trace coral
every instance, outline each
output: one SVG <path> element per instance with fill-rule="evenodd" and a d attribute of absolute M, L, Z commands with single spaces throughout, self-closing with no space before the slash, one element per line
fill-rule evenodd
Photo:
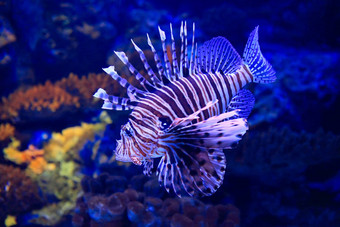
<path fill-rule="evenodd" d="M 28 212 L 34 209 L 40 208 L 43 202 L 39 195 L 39 191 L 37 186 L 21 169 L 3 165 L 0 164 L 0 199 L 1 203 L 0 210 L 0 223 L 5 219 L 7 215 L 14 215 L 14 216 Z"/>
<path fill-rule="evenodd" d="M 68 92 L 73 95 L 79 97 L 81 106 L 87 106 L 94 102 L 93 95 L 96 90 L 100 87 L 104 88 L 111 92 L 115 95 L 119 95 L 125 89 L 121 89 L 119 84 L 109 76 L 104 73 L 97 74 L 91 73 L 86 76 L 82 76 L 81 78 L 71 72 L 68 77 L 56 82 L 56 86 L 60 87 Z"/>
<path fill-rule="evenodd" d="M 0 124 L 0 141 L 3 141 L 9 138 L 14 136 L 15 129 L 11 124 L 7 123 L 5 124 Z"/>
<path fill-rule="evenodd" d="M 15 226 L 17 224 L 16 219 L 16 217 L 14 216 L 8 215 L 5 221 L 5 226 L 7 227 L 11 226 Z"/>
<path fill-rule="evenodd" d="M 327 53 L 298 50 L 290 48 L 275 47 L 272 51 L 276 52 L 270 56 L 271 51 L 267 51 L 268 59 L 272 64 L 277 73 L 278 80 L 273 84 L 262 86 L 257 86 L 254 90 L 256 100 L 254 110 L 249 118 L 251 125 L 256 125 L 265 122 L 272 122 L 283 121 L 287 122 L 292 126 L 306 128 L 302 126 L 309 125 L 309 121 L 314 121 L 314 125 L 318 127 L 322 122 L 317 119 L 323 119 L 320 115 L 321 110 L 330 108 L 335 102 L 338 97 L 338 88 L 340 81 L 337 76 L 340 73 L 336 66 L 340 59 L 339 53 Z M 314 127 L 313 130 L 318 129 Z"/>
<path fill-rule="evenodd" d="M 30 113 L 30 116 L 35 115 L 37 113 L 42 112 L 53 113 L 57 111 L 59 112 L 62 107 L 66 108 L 70 107 L 74 108 L 74 106 L 79 107 L 78 97 L 73 96 L 61 88 L 48 81 L 43 85 L 34 86 L 24 91 L 22 90 L 18 90 L 10 95 L 8 98 L 3 97 L 0 108 L 0 119 L 14 119 L 20 117 L 21 114 L 26 114 Z"/>
<path fill-rule="evenodd" d="M 320 130 L 314 133 L 300 132 L 295 132 L 287 128 L 273 128 L 249 131 L 240 145 L 238 159 L 229 162 L 232 167 L 232 171 L 229 177 L 229 190 L 233 191 L 240 208 L 245 210 L 247 218 L 245 225 L 257 226 L 284 225 L 301 225 L 306 226 L 315 224 L 320 225 L 335 226 L 339 219 L 339 210 L 335 208 L 340 205 L 338 200 L 339 194 L 338 179 L 340 155 L 340 137 Z M 246 190 L 239 190 L 242 186 Z"/>
<path fill-rule="evenodd" d="M 0 17 L 1 26 L 0 33 L 0 48 L 1 48 L 7 45 L 16 41 L 16 37 L 12 30 L 12 29 L 9 24 L 9 22 L 2 17 Z"/>
<path fill-rule="evenodd" d="M 287 127 L 281 128 L 283 129 L 271 128 L 265 131 L 253 131 L 246 135 L 242 142 L 240 147 L 242 154 L 242 165 L 251 169 L 252 174 L 256 173 L 260 175 L 264 173 L 275 172 L 276 176 L 282 178 L 290 177 L 286 174 L 292 174 L 292 179 L 295 174 L 304 172 L 308 166 L 314 165 L 318 163 L 325 162 L 334 159 L 340 158 L 340 136 L 336 136 L 331 133 L 326 133 L 321 129 L 315 133 L 299 132 L 295 132 Z M 270 181 L 274 184 L 276 182 Z"/>
<path fill-rule="evenodd" d="M 56 82 L 53 85 L 49 80 L 43 85 L 37 85 L 25 90 L 18 90 L 11 94 L 7 97 L 3 97 L 0 106 L 0 119 L 16 121 L 24 120 L 31 121 L 45 119 L 59 119 L 67 114 L 73 113 L 79 111 L 87 112 L 93 108 L 93 110 L 98 110 L 99 106 L 98 100 L 93 98 L 94 92 L 100 87 L 104 88 L 113 95 L 124 96 L 127 92 L 119 84 L 108 75 L 103 73 L 99 74 L 90 73 L 88 76 L 82 76 L 81 78 L 71 72 L 68 77 Z M 132 84 L 136 84 L 133 77 L 129 77 L 128 79 Z"/>
<path fill-rule="evenodd" d="M 118 192 L 112 189 L 110 182 L 117 177 L 106 174 L 101 174 L 95 179 L 88 177 L 83 178 L 82 185 L 84 195 L 78 198 L 77 203 L 73 217 L 73 226 L 95 226 L 99 225 L 108 226 L 157 226 L 182 226 L 186 225 L 191 226 L 207 226 L 238 226 L 240 223 L 240 212 L 234 205 L 230 204 L 207 205 L 197 199 L 187 197 L 181 198 L 158 198 L 159 194 L 149 195 L 142 191 L 137 191 L 132 188 L 125 188 L 123 192 Z M 133 177 L 130 182 L 133 183 Z M 157 180 L 152 178 L 151 181 Z"/>
<path fill-rule="evenodd" d="M 79 152 L 88 141 L 94 141 L 96 137 L 102 138 L 107 124 L 112 122 L 107 115 L 102 114 L 100 118 L 102 122 L 94 124 L 82 123 L 81 126 L 77 126 L 64 129 L 59 133 L 53 133 L 51 139 L 44 145 L 43 150 L 44 150 L 43 157 L 47 163 L 53 164 L 56 167 L 50 171 L 44 171 L 40 174 L 29 174 L 33 179 L 37 181 L 43 193 L 50 196 L 54 196 L 58 201 L 41 210 L 35 211 L 35 213 L 39 216 L 32 219 L 31 222 L 46 225 L 54 225 L 60 221 L 63 215 L 69 212 L 74 206 L 76 199 L 80 192 L 80 182 L 82 175 L 80 172 L 80 166 L 81 160 L 79 156 Z"/>
<path fill-rule="evenodd" d="M 5 148 L 4 149 L 5 158 L 17 164 L 21 164 L 25 163 L 28 164 L 27 170 L 32 172 L 35 174 L 40 174 L 44 171 L 49 170 L 51 171 L 55 169 L 55 164 L 51 163 L 47 163 L 43 156 L 44 156 L 45 151 L 42 149 L 38 149 L 32 145 L 30 145 L 28 149 L 22 152 L 17 149 L 20 147 L 20 141 L 13 139 L 9 146 Z"/>

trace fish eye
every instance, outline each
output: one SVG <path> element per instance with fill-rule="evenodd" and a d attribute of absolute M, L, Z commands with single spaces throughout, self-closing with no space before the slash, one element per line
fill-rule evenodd
<path fill-rule="evenodd" d="M 131 125 L 126 125 L 124 129 L 123 129 L 125 134 L 130 137 L 134 136 L 133 135 L 133 131 L 131 127 L 129 126 Z"/>
<path fill-rule="evenodd" d="M 132 130 L 131 129 L 127 129 L 127 127 L 124 131 L 126 135 L 129 135 L 127 136 L 132 137 Z"/>
<path fill-rule="evenodd" d="M 160 124 L 160 129 L 162 130 L 166 130 L 170 126 L 172 121 L 171 120 L 169 117 L 165 116 L 159 118 Z"/>

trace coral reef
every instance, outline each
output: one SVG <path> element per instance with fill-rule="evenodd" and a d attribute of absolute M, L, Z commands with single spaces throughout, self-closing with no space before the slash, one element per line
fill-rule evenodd
<path fill-rule="evenodd" d="M 49 198 L 50 204 L 42 209 L 33 212 L 34 216 L 31 218 L 30 222 L 38 224 L 49 225 L 54 225 L 60 221 L 63 215 L 73 209 L 77 197 L 80 192 L 80 181 L 82 176 L 80 166 L 82 162 L 79 153 L 88 142 L 99 140 L 103 137 L 106 125 L 112 122 L 109 116 L 103 112 L 99 118 L 100 122 L 95 124 L 83 123 L 79 126 L 67 128 L 58 133 L 53 133 L 50 139 L 43 145 L 42 150 L 30 145 L 27 150 L 20 151 L 20 141 L 13 139 L 7 148 L 4 149 L 5 158 L 19 165 L 23 164 L 27 165 L 26 172 L 37 184 L 45 197 Z"/>
<path fill-rule="evenodd" d="M 0 141 L 3 141 L 9 139 L 9 138 L 14 136 L 15 129 L 11 124 L 7 123 L 5 124 L 0 124 Z"/>
<path fill-rule="evenodd" d="M 63 215 L 69 212 L 73 207 L 80 190 L 80 182 L 82 175 L 80 172 L 80 166 L 81 160 L 79 156 L 79 152 L 88 141 L 94 141 L 97 136 L 102 137 L 107 124 L 111 122 L 110 118 L 102 114 L 101 117 L 102 122 L 94 124 L 82 123 L 82 125 L 64 129 L 61 133 L 53 133 L 51 139 L 43 146 L 44 153 L 43 158 L 49 163 L 53 164 L 55 167 L 53 170 L 41 172 L 43 173 L 30 176 L 37 181 L 43 193 L 55 197 L 56 201 L 43 209 L 34 212 L 39 216 L 30 221 L 32 222 L 47 225 L 54 225 L 59 222 Z"/>
<path fill-rule="evenodd" d="M 240 146 L 242 154 L 242 164 L 246 167 L 251 168 L 251 173 L 260 175 L 263 173 L 274 173 L 279 178 L 294 178 L 293 175 L 304 172 L 308 166 L 314 165 L 318 163 L 326 162 L 330 160 L 340 158 L 340 136 L 336 136 L 331 133 L 326 133 L 321 129 L 314 133 L 313 134 L 305 132 L 295 132 L 287 127 L 281 128 L 283 129 L 271 128 L 265 131 L 253 131 L 246 135 Z M 290 176 L 286 175 L 288 174 L 293 174 Z M 270 181 L 274 184 L 276 182 Z"/>
<path fill-rule="evenodd" d="M 0 199 L 1 203 L 0 210 L 0 225 L 5 219 L 7 215 L 12 215 L 14 216 L 28 212 L 34 209 L 37 209 L 41 207 L 44 201 L 40 198 L 38 187 L 21 169 L 6 165 L 0 164 Z"/>
<path fill-rule="evenodd" d="M 0 48 L 2 48 L 7 45 L 16 41 L 17 38 L 16 37 L 8 21 L 2 17 L 0 17 L 1 24 L 0 37 Z"/>
<path fill-rule="evenodd" d="M 34 174 L 40 174 L 45 171 L 48 170 L 52 171 L 56 168 L 54 163 L 49 163 L 45 160 L 44 155 L 45 151 L 42 149 L 37 149 L 34 145 L 30 145 L 28 149 L 24 151 L 19 151 L 18 149 L 20 146 L 20 141 L 13 139 L 9 146 L 5 148 L 4 149 L 3 151 L 5 155 L 5 158 L 17 164 L 27 164 L 27 170 L 32 172 Z"/>
<path fill-rule="evenodd" d="M 104 174 L 100 174 L 97 179 L 86 177 L 82 180 L 82 187 L 85 194 L 77 199 L 77 204 L 73 218 L 73 225 L 76 226 L 140 226 L 204 226 L 238 226 L 240 223 L 240 213 L 238 208 L 231 204 L 224 205 L 220 204 L 216 205 L 206 204 L 197 199 L 187 197 L 181 198 L 165 198 L 158 193 L 152 194 L 146 190 L 148 182 L 157 182 L 150 185 L 159 188 L 157 180 L 152 178 L 145 182 L 143 191 L 138 191 L 138 188 L 133 188 L 131 184 L 127 187 L 127 184 L 118 186 L 115 181 L 123 182 L 121 177 Z M 138 175 L 130 179 L 133 184 L 136 177 L 143 178 L 146 176 Z M 139 189 L 144 186 L 138 184 Z"/>
<path fill-rule="evenodd" d="M 2 98 L 0 109 L 1 116 L 0 114 L 1 119 L 13 119 L 20 118 L 22 114 L 27 117 L 26 115 L 30 115 L 31 117 L 39 113 L 43 115 L 49 114 L 47 115 L 52 116 L 58 109 L 58 112 L 66 111 L 67 107 L 69 110 L 70 108 L 79 107 L 78 97 L 73 96 L 61 88 L 48 81 L 44 85 L 40 85 L 34 86 L 24 91 L 18 90 L 12 94 L 7 98 Z M 61 109 L 63 106 L 64 110 Z"/>
<path fill-rule="evenodd" d="M 275 47 L 275 53 L 269 56 L 270 61 L 275 69 L 278 73 L 278 80 L 273 84 L 266 86 L 257 86 L 254 90 L 256 100 L 254 110 L 249 119 L 252 125 L 256 125 L 265 122 L 274 122 L 283 120 L 296 128 L 299 124 L 300 128 L 312 127 L 308 130 L 316 130 L 322 122 L 321 119 L 322 114 L 321 110 L 329 108 L 334 104 L 338 96 L 338 88 L 340 81 L 336 76 L 340 71 L 336 68 L 336 64 L 340 59 L 340 55 L 336 53 L 305 52 L 301 51 L 297 51 L 293 48 L 280 51 Z M 313 124 L 309 123 L 313 120 Z"/>
<path fill-rule="evenodd" d="M 247 217 L 245 224 L 257 226 L 280 225 L 320 225 L 335 226 L 339 221 L 339 211 L 336 207 L 340 205 L 338 197 L 340 192 L 336 182 L 340 169 L 338 164 L 340 160 L 340 137 L 320 130 L 315 133 L 295 132 L 288 128 L 271 128 L 266 130 L 251 131 L 240 144 L 238 157 L 235 162 L 231 157 L 230 163 L 232 170 L 229 179 L 228 188 L 235 197 L 238 205 Z M 245 190 L 240 190 L 241 186 Z"/>
<path fill-rule="evenodd" d="M 100 106 L 96 99 L 93 99 L 93 94 L 100 86 L 112 94 L 122 96 L 125 94 L 125 90 L 121 88 L 119 84 L 109 76 L 103 73 L 99 74 L 90 73 L 88 76 L 83 76 L 80 78 L 72 72 L 69 76 L 58 81 L 53 84 L 48 80 L 44 85 L 37 85 L 25 90 L 18 90 L 11 94 L 7 98 L 3 96 L 0 107 L 0 118 L 3 120 L 10 120 L 14 122 L 23 121 L 29 121 L 29 122 L 48 119 L 48 121 L 60 119 L 62 117 L 71 113 L 87 112 L 92 109 L 97 111 L 100 107 Z M 132 76 L 128 80 L 136 85 L 136 81 L 134 81 Z"/>

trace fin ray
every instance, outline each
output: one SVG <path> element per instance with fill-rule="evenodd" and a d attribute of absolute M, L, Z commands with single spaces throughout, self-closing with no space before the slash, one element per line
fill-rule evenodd
<path fill-rule="evenodd" d="M 233 47 L 228 40 L 222 37 L 216 37 L 204 43 L 198 50 L 198 58 L 200 63 L 198 67 L 200 68 L 199 71 L 202 71 L 202 69 L 207 72 L 212 72 L 221 71 L 225 74 L 234 72 L 241 67 L 242 63 L 242 59 Z"/>
<path fill-rule="evenodd" d="M 271 83 L 275 81 L 276 79 L 275 72 L 273 68 L 270 63 L 266 60 L 262 54 L 258 40 L 258 25 L 252 32 L 249 37 L 243 55 L 244 62 L 246 63 L 254 77 L 254 82 L 259 83 Z"/>

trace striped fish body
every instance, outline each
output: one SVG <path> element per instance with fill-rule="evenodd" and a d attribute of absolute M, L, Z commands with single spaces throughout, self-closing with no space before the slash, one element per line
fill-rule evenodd
<path fill-rule="evenodd" d="M 116 52 L 117 56 L 121 59 L 140 82 L 144 89 L 140 90 L 132 86 L 124 79 L 119 76 L 112 66 L 103 69 L 127 89 L 129 98 L 119 98 L 108 95 L 102 88 L 93 95 L 104 100 L 103 108 L 120 110 L 132 109 L 128 123 L 122 127 L 121 134 L 122 139 L 118 141 L 116 152 L 116 160 L 132 162 L 138 165 L 144 164 L 144 174 L 150 174 L 153 164 L 153 159 L 161 157 L 157 170 L 159 181 L 168 192 L 173 191 L 176 195 L 207 196 L 212 194 L 219 188 L 223 181 L 226 165 L 223 149 L 233 148 L 242 137 L 248 128 L 246 120 L 254 104 L 254 96 L 242 87 L 251 82 L 268 83 L 275 81 L 275 72 L 263 56 L 258 46 L 258 27 L 251 33 L 242 59 L 228 41 L 221 37 L 214 38 L 194 51 L 194 37 L 193 35 L 190 63 L 188 61 L 187 52 L 186 23 L 181 29 L 182 46 L 181 51 L 181 60 L 177 62 L 174 40 L 171 26 L 172 53 L 174 61 L 171 65 L 166 53 L 165 42 L 165 33 L 159 29 L 163 46 L 165 70 L 149 38 L 148 43 L 153 51 L 158 73 L 154 73 L 148 64 L 143 53 L 133 41 L 133 43 L 142 60 L 152 82 L 145 79 L 129 62 L 125 54 L 121 52 Z"/>

